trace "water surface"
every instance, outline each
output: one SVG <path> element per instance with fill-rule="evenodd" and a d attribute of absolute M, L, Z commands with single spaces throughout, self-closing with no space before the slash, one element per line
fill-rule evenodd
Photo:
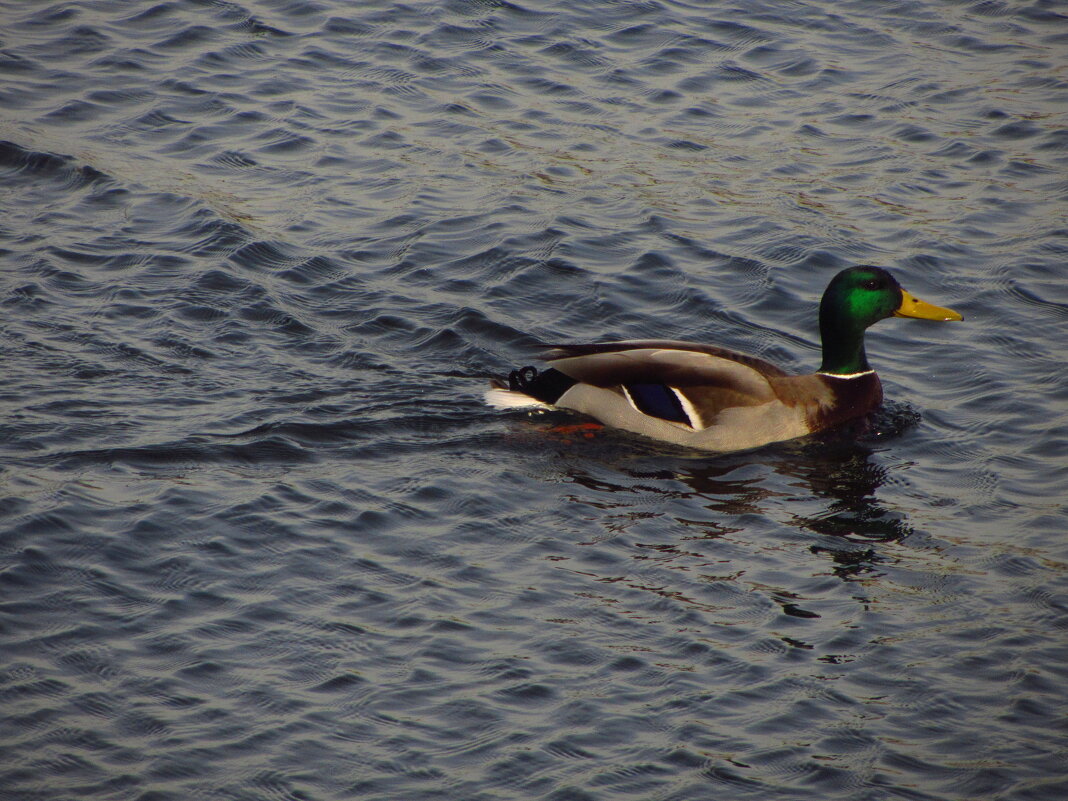
<path fill-rule="evenodd" d="M 247 2 L 89 0 L 0 4 L 0 333 L 3 355 L 0 497 L 0 799 L 246 799 L 511 799 L 1043 801 L 1068 797 L 1068 584 L 1065 169 L 1068 164 L 1068 13 L 1059 2 L 925 2 Z M 532 360 L 534 343 L 660 336 L 716 342 L 804 371 L 819 363 L 814 307 L 830 275 L 855 262 L 884 264 L 916 295 L 963 312 L 964 324 L 886 320 L 867 339 L 889 399 L 875 429 L 719 456 L 681 451 L 620 433 L 566 428 L 574 417 L 495 412 L 480 402 L 488 378 Z"/>

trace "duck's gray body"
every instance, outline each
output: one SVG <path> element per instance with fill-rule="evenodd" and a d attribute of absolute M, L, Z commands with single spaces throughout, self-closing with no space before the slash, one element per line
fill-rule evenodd
<path fill-rule="evenodd" d="M 527 397 L 531 403 L 542 403 L 587 414 L 604 424 L 682 446 L 711 451 L 736 451 L 803 436 L 872 410 L 882 401 L 881 384 L 872 370 L 846 378 L 821 374 L 792 376 L 765 361 L 711 346 L 677 341 L 652 340 L 555 347 L 547 356 L 547 365 L 574 382 L 555 398 L 548 399 L 533 386 L 526 392 L 519 388 L 491 390 L 490 401 L 497 405 L 524 406 L 520 398 L 492 397 L 493 392 Z M 668 401 L 677 400 L 665 414 L 657 415 L 640 397 L 652 386 Z"/>

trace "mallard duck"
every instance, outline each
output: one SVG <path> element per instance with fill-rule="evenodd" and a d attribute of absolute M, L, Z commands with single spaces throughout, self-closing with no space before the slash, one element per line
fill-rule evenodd
<path fill-rule="evenodd" d="M 793 376 L 769 362 L 711 345 L 667 340 L 643 340 L 553 346 L 545 357 L 549 368 L 524 367 L 512 372 L 507 383 L 497 381 L 486 394 L 487 403 L 500 408 L 551 407 L 581 412 L 604 424 L 682 446 L 720 452 L 741 450 L 804 436 L 867 415 L 882 403 L 881 381 L 868 362 L 863 341 L 866 328 L 890 316 L 946 321 L 963 319 L 959 313 L 924 302 L 905 291 L 887 270 L 873 266 L 856 266 L 841 271 L 830 282 L 820 302 L 819 319 L 823 358 L 818 372 Z"/>

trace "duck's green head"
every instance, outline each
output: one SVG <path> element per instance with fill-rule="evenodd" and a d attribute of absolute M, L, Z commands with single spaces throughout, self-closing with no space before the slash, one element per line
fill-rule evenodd
<path fill-rule="evenodd" d="M 865 330 L 875 322 L 893 316 L 945 321 L 964 319 L 957 312 L 930 304 L 916 298 L 904 290 L 890 273 L 881 268 L 873 266 L 855 266 L 842 271 L 833 278 L 823 296 L 820 306 L 820 326 L 823 345 L 823 363 L 819 372 L 841 375 L 865 372 L 871 369 L 867 362 L 863 339 Z"/>

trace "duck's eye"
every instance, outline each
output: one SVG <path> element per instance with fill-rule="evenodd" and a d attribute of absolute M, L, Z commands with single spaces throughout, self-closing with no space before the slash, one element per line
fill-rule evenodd
<path fill-rule="evenodd" d="M 861 283 L 862 288 L 869 290 L 877 290 L 883 288 L 882 282 L 877 279 L 870 279 Z"/>

